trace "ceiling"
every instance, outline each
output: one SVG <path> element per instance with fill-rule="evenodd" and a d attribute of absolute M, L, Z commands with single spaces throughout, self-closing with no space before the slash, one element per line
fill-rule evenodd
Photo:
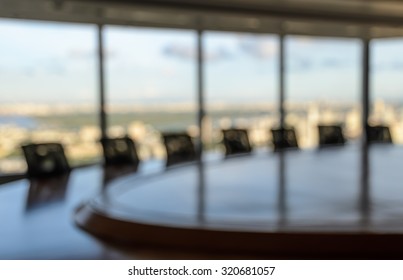
<path fill-rule="evenodd" d="M 234 0 L 99 0 L 0 0 L 0 17 L 86 23 L 176 28 L 264 33 L 325 36 L 372 38 L 403 37 L 403 0 Z"/>

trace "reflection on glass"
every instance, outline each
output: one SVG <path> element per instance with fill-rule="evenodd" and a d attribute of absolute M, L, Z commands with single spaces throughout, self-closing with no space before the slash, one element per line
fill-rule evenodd
<path fill-rule="evenodd" d="M 205 32 L 204 37 L 205 88 L 207 116 L 204 121 L 204 143 L 209 149 L 222 141 L 221 129 L 237 128 L 248 129 L 251 146 L 265 146 L 270 142 L 271 136 L 269 132 L 271 127 L 278 125 L 279 120 L 277 107 L 278 79 L 278 38 L 274 36 L 219 32 Z"/>
<path fill-rule="evenodd" d="M 295 128 L 301 148 L 317 147 L 318 143 L 318 125 L 342 125 L 343 132 L 348 140 L 358 139 L 361 134 L 361 106 L 360 102 L 361 80 L 361 45 L 358 39 L 331 39 L 307 37 L 289 36 L 286 39 L 286 124 Z"/>
<path fill-rule="evenodd" d="M 95 27 L 91 25 L 65 24 L 24 21 L 0 20 L 1 43 L 0 53 L 0 173 L 17 172 L 23 172 L 26 168 L 19 145 L 31 142 L 60 142 L 65 146 L 68 159 L 72 165 L 90 162 L 99 159 L 100 151 L 96 141 L 99 137 L 99 133 L 96 109 L 97 99 L 96 91 L 95 36 Z"/>

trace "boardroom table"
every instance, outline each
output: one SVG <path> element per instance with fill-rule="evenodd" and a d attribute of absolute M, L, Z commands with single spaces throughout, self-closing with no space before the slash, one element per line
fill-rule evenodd
<path fill-rule="evenodd" d="M 400 167 L 403 162 L 403 147 L 383 144 L 373 145 L 352 144 L 343 146 L 319 149 L 273 152 L 267 149 L 258 149 L 247 155 L 225 157 L 220 154 L 208 154 L 200 161 L 181 164 L 167 168 L 162 161 L 154 160 L 143 162 L 138 170 L 123 168 L 106 169 L 98 165 L 73 170 L 69 176 L 42 180 L 20 180 L 0 186 L 0 211 L 1 222 L 0 259 L 128 259 L 193 258 L 274 258 L 278 259 L 337 258 L 403 258 L 403 172 Z"/>

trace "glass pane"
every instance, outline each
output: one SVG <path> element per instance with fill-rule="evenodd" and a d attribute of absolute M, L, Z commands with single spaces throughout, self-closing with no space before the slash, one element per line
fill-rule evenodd
<path fill-rule="evenodd" d="M 96 109 L 97 104 L 96 83 L 96 58 L 95 53 L 96 36 L 95 27 L 91 25 L 64 24 L 24 21 L 0 20 L 1 45 L 0 49 L 0 173 L 23 172 L 26 167 L 20 148 L 21 144 L 32 142 L 47 142 L 58 141 L 65 145 L 66 153 L 71 165 L 97 160 L 100 156 L 100 150 L 97 141 L 99 137 L 99 133 Z"/>
<path fill-rule="evenodd" d="M 140 158 L 144 160 L 150 158 L 162 158 L 166 155 L 161 139 L 161 132 L 187 132 L 192 136 L 197 136 L 198 132 L 196 124 L 196 91 L 196 72 L 195 55 L 196 33 L 192 31 L 183 31 L 164 29 L 132 28 L 108 26 L 105 30 L 105 43 L 107 55 L 107 87 L 108 137 L 116 137 L 127 135 L 134 139 L 137 145 Z"/>
<path fill-rule="evenodd" d="M 403 47 L 403 39 L 380 39 L 374 40 L 371 44 L 372 58 L 371 87 L 371 96 L 372 104 L 371 104 L 369 120 L 370 125 L 384 125 L 389 127 L 393 142 L 399 144 L 403 143 L 403 101 L 402 97 L 403 87 L 402 77 L 403 65 L 403 60 L 400 54 Z"/>
<path fill-rule="evenodd" d="M 221 141 L 221 129 L 240 128 L 248 129 L 251 146 L 267 146 L 271 139 L 270 128 L 278 125 L 279 120 L 278 111 L 278 37 L 268 35 L 256 35 L 221 32 L 207 32 L 204 37 L 205 84 L 206 94 L 207 115 L 205 126 L 205 142 L 207 146 L 214 147 Z"/>
<path fill-rule="evenodd" d="M 344 136 L 349 140 L 355 140 L 359 138 L 362 132 L 361 123 L 361 44 L 359 40 L 351 39 L 335 39 L 293 36 L 287 36 L 286 43 L 286 124 L 295 128 L 299 142 L 301 148 L 310 148 L 318 146 L 318 125 L 342 125 Z"/>

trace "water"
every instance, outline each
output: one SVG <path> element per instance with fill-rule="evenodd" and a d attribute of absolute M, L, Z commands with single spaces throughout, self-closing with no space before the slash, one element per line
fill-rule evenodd
<path fill-rule="evenodd" d="M 38 125 L 37 121 L 33 118 L 28 116 L 20 116 L 12 115 L 10 116 L 6 115 L 8 116 L 0 116 L 0 126 L 5 125 L 11 125 L 20 127 L 28 129 L 32 129 L 37 127 Z"/>

